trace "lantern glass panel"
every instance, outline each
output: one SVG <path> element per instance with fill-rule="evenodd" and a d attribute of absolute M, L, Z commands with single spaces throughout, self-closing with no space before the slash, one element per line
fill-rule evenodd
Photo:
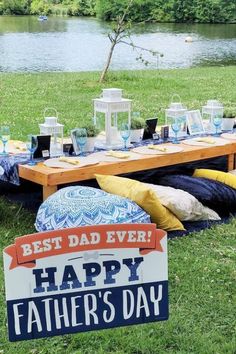
<path fill-rule="evenodd" d="M 223 116 L 223 106 L 219 101 L 215 100 L 208 100 L 206 105 L 202 107 L 202 117 L 205 122 L 206 131 L 209 133 L 211 133 L 215 131 L 214 125 L 213 122 L 214 118 L 219 117 L 217 118 L 222 118 Z"/>
<path fill-rule="evenodd" d="M 187 115 L 186 117 L 187 110 L 184 108 L 180 107 L 176 107 L 176 109 L 171 107 L 170 109 L 166 109 L 166 119 L 165 123 L 171 127 L 172 124 L 174 123 L 178 123 L 180 126 L 180 130 L 178 134 L 178 135 L 182 137 L 187 135 Z M 171 128 L 169 131 L 169 134 L 172 138 L 174 135 L 174 133 Z"/>
<path fill-rule="evenodd" d="M 40 124 L 39 123 L 40 130 L 40 134 L 45 135 L 51 135 L 50 144 L 50 157 L 55 157 L 64 155 L 63 154 L 63 125 L 56 122 L 57 123 L 52 124 L 48 124 L 46 119 L 45 118 L 46 123 Z"/>

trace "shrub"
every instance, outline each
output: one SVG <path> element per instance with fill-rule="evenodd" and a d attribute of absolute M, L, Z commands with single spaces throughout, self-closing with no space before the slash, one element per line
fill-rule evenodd
<path fill-rule="evenodd" d="M 90 122 L 83 124 L 84 125 L 80 128 L 85 128 L 87 131 L 87 137 L 95 137 L 99 134 L 100 130 L 91 122 Z"/>
<path fill-rule="evenodd" d="M 30 2 L 27 0 L 3 0 L 2 4 L 1 5 L 1 10 L 3 14 L 8 14 L 25 15 L 29 14 L 30 10 Z"/>
<path fill-rule="evenodd" d="M 42 0 L 38 1 L 39 0 L 33 0 L 31 4 L 31 8 L 30 10 L 31 14 L 37 15 L 44 14 L 42 15 L 47 15 L 51 13 L 52 11 L 51 7 L 46 0 Z"/>
<path fill-rule="evenodd" d="M 131 120 L 131 129 L 135 130 L 136 129 L 142 129 L 144 128 L 146 124 L 144 119 L 140 117 L 133 117 Z"/>
<path fill-rule="evenodd" d="M 236 108 L 229 108 L 231 107 L 224 109 L 224 112 L 223 117 L 228 118 L 235 118 L 236 116 Z"/>

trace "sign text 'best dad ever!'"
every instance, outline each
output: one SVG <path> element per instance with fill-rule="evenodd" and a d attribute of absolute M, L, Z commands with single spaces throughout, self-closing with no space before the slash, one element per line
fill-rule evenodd
<path fill-rule="evenodd" d="M 154 224 L 116 224 L 79 227 L 27 235 L 15 239 L 15 243 L 4 249 L 4 266 L 8 320 L 9 340 L 13 341 L 38 338 L 64 334 L 81 332 L 168 319 L 168 283 L 167 260 L 167 237 L 165 231 L 156 229 Z"/>

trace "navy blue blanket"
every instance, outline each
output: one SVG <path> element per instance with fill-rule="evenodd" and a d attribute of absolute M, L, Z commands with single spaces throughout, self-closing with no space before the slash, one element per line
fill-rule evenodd
<path fill-rule="evenodd" d="M 198 162 L 191 163 L 180 165 L 176 165 L 168 167 L 132 173 L 124 175 L 123 176 L 148 183 L 156 183 L 158 177 L 159 177 L 171 174 L 180 174 L 192 175 L 195 168 L 206 168 L 217 169 L 223 171 L 227 171 L 227 159 L 223 156 L 218 158 L 205 160 Z M 0 183 L 0 195 L 4 195 L 8 200 L 22 204 L 22 206 L 36 213 L 42 201 L 42 190 L 41 186 L 26 181 L 22 181 L 21 185 L 17 187 L 3 182 Z M 199 231 L 203 229 L 208 228 L 212 225 L 227 222 L 230 217 L 225 217 L 220 221 L 207 221 L 185 222 L 184 225 L 187 231 L 173 231 L 168 233 L 168 238 L 179 237 L 186 235 L 194 231 Z M 96 180 L 82 181 L 78 184 L 99 188 Z M 63 185 L 59 188 L 65 187 Z"/>

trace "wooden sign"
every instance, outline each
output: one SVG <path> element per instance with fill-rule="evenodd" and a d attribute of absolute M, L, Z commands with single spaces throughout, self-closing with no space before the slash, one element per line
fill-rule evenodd
<path fill-rule="evenodd" d="M 10 341 L 24 340 L 129 325 L 168 319 L 168 284 L 167 261 L 167 239 L 166 232 L 162 230 L 156 230 L 155 224 L 117 224 L 115 225 L 100 225 L 66 229 L 27 235 L 15 239 L 15 243 L 4 249 L 4 266 L 9 336 Z"/>

